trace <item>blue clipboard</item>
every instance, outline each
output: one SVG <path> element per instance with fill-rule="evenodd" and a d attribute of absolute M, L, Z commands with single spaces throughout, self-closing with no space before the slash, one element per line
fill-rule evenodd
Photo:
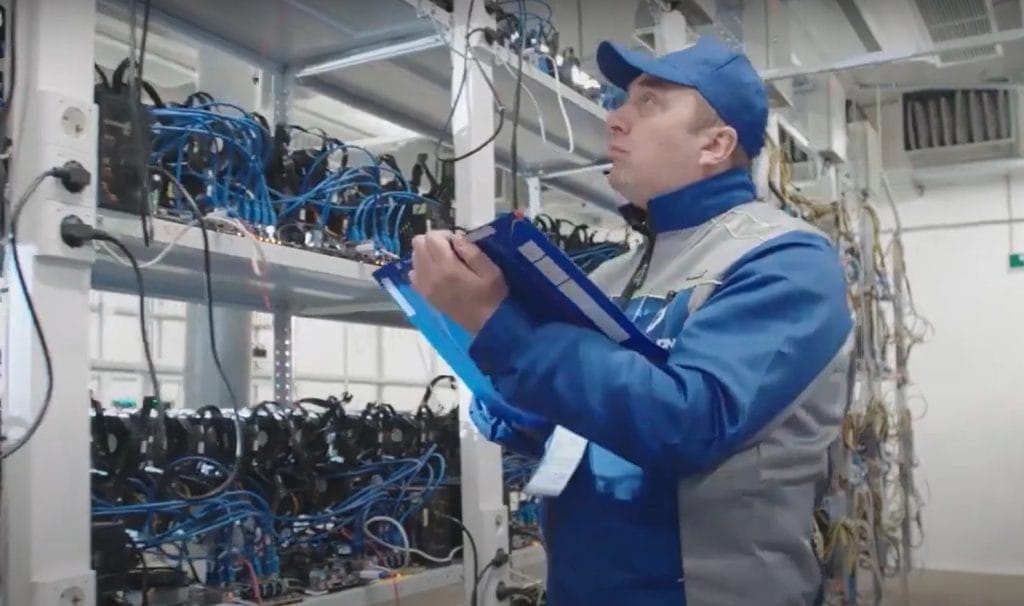
<path fill-rule="evenodd" d="M 538 323 L 558 322 L 576 325 L 600 332 L 612 340 L 653 360 L 663 360 L 666 352 L 645 336 L 601 290 L 556 246 L 530 220 L 514 215 L 505 215 L 466 234 L 466 238 L 474 242 L 502 269 L 509 287 L 509 296 Z M 489 380 L 477 367 L 469 355 L 472 336 L 435 309 L 413 290 L 408 278 L 412 260 L 404 259 L 380 268 L 372 274 L 408 317 L 411 324 L 418 329 L 475 396 L 486 404 L 494 413 L 523 428 L 540 430 L 535 417 L 527 416 L 503 400 Z"/>

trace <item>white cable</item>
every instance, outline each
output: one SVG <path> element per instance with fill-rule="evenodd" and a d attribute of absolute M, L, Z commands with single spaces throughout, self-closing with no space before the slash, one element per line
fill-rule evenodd
<path fill-rule="evenodd" d="M 535 107 L 539 125 L 540 135 L 544 143 L 547 144 L 548 140 L 546 136 L 546 132 L 544 124 L 543 114 L 536 98 L 524 80 L 521 85 L 522 88 L 527 94 L 532 101 Z M 512 67 L 506 62 L 502 62 L 502 64 L 513 77 L 516 75 Z"/>
<path fill-rule="evenodd" d="M 400 522 L 393 518 L 386 516 L 376 516 L 367 520 L 364 524 L 364 532 L 370 539 L 381 545 L 390 549 L 404 553 L 404 560 L 403 567 L 408 567 L 410 564 L 410 555 L 414 554 L 434 563 L 444 564 L 448 564 L 452 562 L 456 554 L 462 549 L 462 545 L 455 547 L 445 558 L 439 558 L 426 553 L 420 550 L 411 548 L 411 544 L 408 535 Z M 397 529 L 405 545 L 401 546 L 390 544 L 374 534 L 370 529 L 370 525 L 378 522 L 385 522 L 390 524 Z M 381 566 L 387 570 L 392 570 Z"/>
<path fill-rule="evenodd" d="M 574 135 L 571 123 L 568 117 L 562 94 L 562 87 L 559 74 L 558 65 L 552 56 L 547 53 L 542 55 L 549 60 L 551 64 L 554 78 L 556 83 L 555 90 L 559 107 L 567 130 L 568 142 L 568 146 L 567 153 L 573 153 L 575 148 L 574 139 Z"/>
<path fill-rule="evenodd" d="M 258 277 L 262 276 L 261 264 L 266 265 L 267 260 L 259 240 L 240 220 L 212 213 L 205 216 L 204 219 L 214 223 L 220 223 L 234 228 L 250 239 L 253 245 L 253 254 L 251 261 L 253 272 Z M 163 261 L 169 253 L 173 250 L 188 231 L 198 224 L 194 222 L 184 226 L 156 257 L 139 265 L 140 269 L 146 269 L 157 265 Z M 96 241 L 96 246 L 119 263 L 123 265 L 130 265 L 129 261 L 123 257 L 106 242 Z"/>
<path fill-rule="evenodd" d="M 226 216 L 216 211 L 203 217 L 207 220 L 229 226 L 234 228 L 250 239 L 253 245 L 253 254 L 251 258 L 251 263 L 254 275 L 258 277 L 262 277 L 261 263 L 265 267 L 267 260 L 259 240 L 246 226 L 242 221 Z"/>
<path fill-rule="evenodd" d="M 140 269 L 145 269 L 159 264 L 175 247 L 194 224 L 194 222 L 183 226 L 181 230 L 174 237 L 161 251 L 156 257 L 144 263 L 139 264 Z M 130 266 L 130 262 L 119 254 L 116 250 L 107 243 L 102 241 L 94 241 L 94 244 L 117 262 L 123 265 Z"/>
<path fill-rule="evenodd" d="M 559 77 L 557 63 L 551 55 L 538 52 L 538 55 L 546 58 L 551 63 L 554 74 L 556 95 L 560 111 L 567 130 L 568 144 L 567 153 L 573 153 L 575 149 L 574 134 L 567 112 L 562 93 L 562 87 Z M 431 18 L 432 25 L 442 41 L 450 50 L 467 61 L 471 58 L 476 62 L 476 58 L 471 46 L 467 44 L 465 53 L 460 52 L 455 48 L 452 39 L 445 35 L 450 32 L 444 25 Z M 540 108 L 539 103 L 524 81 L 521 85 L 531 99 L 537 111 L 539 126 L 542 140 L 547 144 L 551 144 L 546 137 L 546 130 L 543 120 L 543 114 Z M 509 63 L 502 60 L 499 54 L 495 54 L 495 62 L 500 63 L 514 76 L 514 72 Z"/>

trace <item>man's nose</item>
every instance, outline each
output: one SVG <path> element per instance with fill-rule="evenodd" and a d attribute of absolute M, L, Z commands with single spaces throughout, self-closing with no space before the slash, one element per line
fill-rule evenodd
<path fill-rule="evenodd" d="M 628 124 L 622 106 L 612 111 L 607 115 L 606 122 L 607 131 L 609 135 L 624 134 L 628 131 Z"/>

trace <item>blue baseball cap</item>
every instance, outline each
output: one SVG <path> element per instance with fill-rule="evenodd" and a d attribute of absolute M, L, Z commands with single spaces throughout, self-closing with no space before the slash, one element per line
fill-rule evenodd
<path fill-rule="evenodd" d="M 739 144 L 750 158 L 757 157 L 764 145 L 764 138 L 768 117 L 768 98 L 764 83 L 747 57 L 741 53 L 732 49 L 710 36 L 703 36 L 693 45 L 657 58 L 646 51 L 632 51 L 619 44 L 603 41 L 598 48 L 597 60 L 600 71 L 609 82 L 626 90 L 632 81 L 643 73 L 663 80 L 697 90 L 717 113 L 725 123 L 736 130 Z"/>

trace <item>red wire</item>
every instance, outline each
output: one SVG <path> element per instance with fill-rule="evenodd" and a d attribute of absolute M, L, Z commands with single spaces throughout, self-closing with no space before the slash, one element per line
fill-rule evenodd
<path fill-rule="evenodd" d="M 253 566 L 251 562 L 245 558 L 239 557 L 240 560 L 249 572 L 252 584 L 254 600 L 258 604 L 263 604 L 260 591 L 259 582 Z"/>

